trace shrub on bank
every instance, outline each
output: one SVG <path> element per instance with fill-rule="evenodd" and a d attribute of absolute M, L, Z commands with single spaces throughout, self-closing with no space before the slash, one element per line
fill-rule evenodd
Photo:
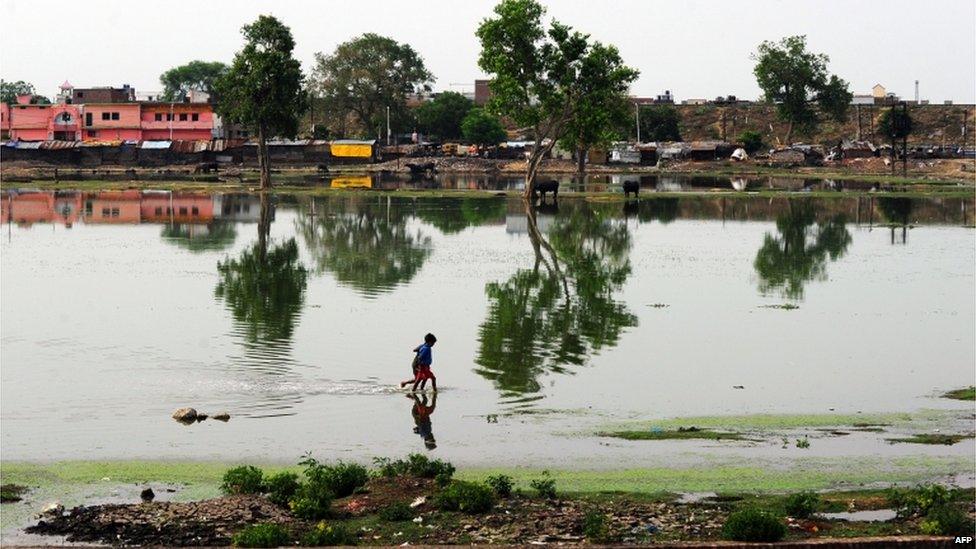
<path fill-rule="evenodd" d="M 369 477 L 368 471 L 363 466 L 353 463 L 339 462 L 334 465 L 326 465 L 319 462 L 308 453 L 298 464 L 305 467 L 304 473 L 308 482 L 320 487 L 324 486 L 331 492 L 334 497 L 344 497 L 350 495 L 359 487 L 365 485 Z"/>
<path fill-rule="evenodd" d="M 933 484 L 931 485 L 919 485 L 914 488 L 906 489 L 891 488 L 887 491 L 886 496 L 888 502 L 895 510 L 899 518 L 904 518 L 926 514 L 929 510 L 949 503 L 951 496 L 948 490 L 943 485 Z"/>
<path fill-rule="evenodd" d="M 511 496 L 513 485 L 513 481 L 510 476 L 501 474 L 503 475 L 492 475 L 486 478 L 486 484 L 491 488 L 499 498 L 507 498 Z"/>
<path fill-rule="evenodd" d="M 413 511 L 408 504 L 401 502 L 397 502 L 382 508 L 379 510 L 378 515 L 380 519 L 389 522 L 396 522 L 410 520 L 413 518 Z"/>
<path fill-rule="evenodd" d="M 355 534 L 351 532 L 342 524 L 329 525 L 324 522 L 319 522 L 314 528 L 310 530 L 303 536 L 301 541 L 302 545 L 315 547 L 320 546 L 341 546 L 355 545 L 359 542 Z"/>
<path fill-rule="evenodd" d="M 227 494 L 254 494 L 261 493 L 263 489 L 263 475 L 261 470 L 253 466 L 246 465 L 232 468 L 224 473 L 221 486 L 222 491 Z"/>
<path fill-rule="evenodd" d="M 816 512 L 820 504 L 820 496 L 813 492 L 798 492 L 787 497 L 784 507 L 787 515 L 796 518 L 808 518 Z"/>
<path fill-rule="evenodd" d="M 300 486 L 297 474 L 288 472 L 282 472 L 267 477 L 264 482 L 264 488 L 268 498 L 271 502 L 281 506 L 287 506 L 297 492 Z"/>
<path fill-rule="evenodd" d="M 548 471 L 543 471 L 542 478 L 530 481 L 530 486 L 537 491 L 539 496 L 548 499 L 555 499 L 557 495 L 555 485 L 555 480 L 551 478 Z"/>
<path fill-rule="evenodd" d="M 301 484 L 293 498 L 289 502 L 289 507 L 295 516 L 307 520 L 315 520 L 326 518 L 329 514 L 333 499 L 333 495 L 329 488 L 319 481 L 307 480 L 305 483 Z"/>
<path fill-rule="evenodd" d="M 409 454 L 406 459 L 374 458 L 374 463 L 377 467 L 378 476 L 389 477 L 408 475 L 423 478 L 437 478 L 449 480 L 453 475 L 455 468 L 451 463 L 437 459 L 431 459 L 422 454 Z"/>
<path fill-rule="evenodd" d="M 587 541 L 598 543 L 606 542 L 609 538 L 609 528 L 605 514 L 595 511 L 588 511 L 584 518 L 583 525 L 583 534 Z"/>
<path fill-rule="evenodd" d="M 290 537 L 288 532 L 283 526 L 272 523 L 263 523 L 249 526 L 235 534 L 232 538 L 232 544 L 237 547 L 258 548 L 273 548 L 290 544 Z"/>
<path fill-rule="evenodd" d="M 465 481 L 455 481 L 441 491 L 435 498 L 435 505 L 442 510 L 449 511 L 458 511 L 469 514 L 475 514 L 489 511 L 494 504 L 494 497 L 491 489 L 484 485 Z"/>
<path fill-rule="evenodd" d="M 722 533 L 723 538 L 734 541 L 757 542 L 775 542 L 781 540 L 786 535 L 786 528 L 781 519 L 767 512 L 751 508 L 741 510 L 731 513 L 723 526 Z"/>
<path fill-rule="evenodd" d="M 974 530 L 974 524 L 971 518 L 957 507 L 950 504 L 942 504 L 930 509 L 920 524 L 921 533 L 932 535 L 957 536 L 964 535 L 970 535 Z"/>

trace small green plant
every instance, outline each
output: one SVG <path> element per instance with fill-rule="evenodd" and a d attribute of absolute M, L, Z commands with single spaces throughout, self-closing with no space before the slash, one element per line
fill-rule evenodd
<path fill-rule="evenodd" d="M 764 511 L 752 508 L 748 508 L 731 513 L 722 528 L 722 537 L 728 540 L 754 542 L 775 542 L 781 540 L 786 535 L 786 527 L 780 518 Z"/>
<path fill-rule="evenodd" d="M 458 511 L 470 514 L 475 514 L 489 511 L 494 504 L 494 498 L 492 490 L 483 484 L 461 481 L 455 481 L 440 492 L 435 499 L 435 505 L 442 510 L 449 511 Z"/>
<path fill-rule="evenodd" d="M 796 518 L 808 518 L 816 512 L 820 504 L 820 497 L 817 493 L 807 491 L 793 494 L 787 497 L 784 507 L 787 515 Z"/>
<path fill-rule="evenodd" d="M 413 511 L 407 503 L 401 502 L 397 502 L 380 509 L 378 513 L 380 519 L 389 522 L 394 522 L 410 520 L 412 519 L 414 514 Z"/>
<path fill-rule="evenodd" d="M 301 541 L 302 545 L 315 547 L 321 546 L 356 545 L 359 539 L 343 525 L 339 524 L 329 525 L 324 522 L 320 522 L 303 536 Z"/>
<path fill-rule="evenodd" d="M 924 534 L 931 535 L 970 535 L 974 530 L 974 525 L 971 519 L 963 511 L 956 507 L 949 504 L 941 504 L 930 509 L 923 520 L 920 524 L 920 529 Z"/>
<path fill-rule="evenodd" d="M 584 516 L 583 527 L 583 534 L 588 541 L 598 543 L 606 542 L 609 538 L 609 529 L 605 515 L 597 511 L 590 511 Z"/>
<path fill-rule="evenodd" d="M 743 132 L 739 135 L 738 140 L 743 146 L 747 153 L 752 154 L 761 149 L 763 145 L 763 138 L 760 132 L 752 130 L 748 130 Z"/>
<path fill-rule="evenodd" d="M 263 488 L 263 475 L 261 470 L 252 466 L 246 465 L 232 468 L 224 473 L 221 487 L 222 491 L 227 494 L 254 494 L 262 492 Z"/>
<path fill-rule="evenodd" d="M 298 517 L 308 520 L 316 520 L 324 518 L 328 516 L 330 511 L 333 495 L 329 488 L 320 481 L 308 480 L 300 486 L 293 499 L 289 501 L 289 506 L 293 514 Z"/>
<path fill-rule="evenodd" d="M 795 443 L 797 448 L 802 449 L 806 449 L 810 448 L 810 443 L 808 439 L 806 438 L 802 438 L 804 439 L 796 439 Z"/>
<path fill-rule="evenodd" d="M 290 537 L 288 532 L 283 526 L 272 523 L 262 523 L 249 526 L 235 534 L 232 538 L 232 544 L 237 547 L 260 548 L 270 548 L 288 545 L 290 541 Z"/>
<path fill-rule="evenodd" d="M 885 494 L 889 504 L 893 507 L 900 518 L 906 518 L 927 514 L 931 509 L 948 504 L 950 500 L 950 493 L 944 486 L 936 484 L 929 485 L 919 485 L 913 488 L 907 489 L 890 488 Z"/>
<path fill-rule="evenodd" d="M 319 462 L 310 454 L 306 454 L 298 463 L 305 468 L 304 473 L 308 482 L 319 486 L 324 486 L 336 497 L 344 497 L 352 494 L 356 488 L 365 485 L 369 477 L 368 471 L 363 466 L 353 463 L 339 462 L 334 465 L 326 465 Z"/>
<path fill-rule="evenodd" d="M 511 477 L 507 475 L 502 474 L 500 475 L 492 475 L 486 478 L 486 483 L 494 492 L 499 498 L 507 498 L 511 496 L 513 485 L 513 481 Z"/>
<path fill-rule="evenodd" d="M 282 472 L 267 477 L 264 482 L 264 490 L 267 494 L 268 499 L 273 503 L 282 506 L 287 506 L 297 492 L 300 486 L 297 474 L 289 472 Z"/>
<path fill-rule="evenodd" d="M 529 485 L 535 490 L 536 490 L 539 496 L 548 499 L 555 499 L 557 495 L 555 485 L 555 480 L 550 477 L 549 471 L 542 471 L 542 478 L 532 480 Z"/>
<path fill-rule="evenodd" d="M 430 478 L 435 479 L 439 477 L 450 479 L 455 471 L 455 467 L 451 463 L 437 459 L 431 459 L 422 454 L 413 453 L 402 459 L 392 460 L 388 458 L 373 458 L 380 476 L 387 477 L 392 477 L 404 475 L 409 475 L 421 478 Z"/>

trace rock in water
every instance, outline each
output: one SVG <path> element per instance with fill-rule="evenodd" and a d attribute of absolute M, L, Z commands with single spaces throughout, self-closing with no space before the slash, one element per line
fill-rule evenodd
<path fill-rule="evenodd" d="M 181 408 L 175 411 L 172 416 L 174 420 L 184 423 L 190 423 L 195 421 L 197 416 L 197 411 L 193 408 L 187 407 L 185 408 Z"/>
<path fill-rule="evenodd" d="M 198 413 L 195 419 L 198 422 L 205 421 L 208 417 L 208 415 L 203 413 Z"/>
<path fill-rule="evenodd" d="M 225 412 L 221 412 L 212 416 L 212 419 L 220 421 L 225 422 L 229 421 L 230 417 L 230 415 L 229 414 Z"/>
<path fill-rule="evenodd" d="M 154 492 L 151 488 L 147 488 L 142 490 L 140 494 L 141 500 L 145 502 L 148 502 L 153 500 L 155 496 Z"/>

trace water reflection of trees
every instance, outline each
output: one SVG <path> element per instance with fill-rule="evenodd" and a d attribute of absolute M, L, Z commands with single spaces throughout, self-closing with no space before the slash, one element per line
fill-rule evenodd
<path fill-rule="evenodd" d="M 843 214 L 833 215 L 818 221 L 816 203 L 810 199 L 788 199 L 788 210 L 777 218 L 776 224 L 779 235 L 767 233 L 754 261 L 754 267 L 759 277 L 759 290 L 764 294 L 778 292 L 788 299 L 802 299 L 805 284 L 809 281 L 826 279 L 826 260 L 835 261 L 844 255 L 853 238 L 845 226 L 847 220 Z"/>
<path fill-rule="evenodd" d="M 163 227 L 161 235 L 164 241 L 174 244 L 191 252 L 218 251 L 224 250 L 233 244 L 237 235 L 234 224 L 216 221 L 205 225 L 183 224 L 170 224 Z"/>
<path fill-rule="evenodd" d="M 331 272 L 340 283 L 349 285 L 369 296 L 391 289 L 397 285 L 408 282 L 416 275 L 431 253 L 430 238 L 419 229 L 410 229 L 407 225 L 409 218 L 408 207 L 399 201 L 358 197 L 313 198 L 307 211 L 303 212 L 296 221 L 297 230 L 302 236 L 319 272 Z"/>
<path fill-rule="evenodd" d="M 624 304 L 614 299 L 614 293 L 621 288 L 631 271 L 628 255 L 632 242 L 625 223 L 614 222 L 582 203 L 560 209 L 545 237 L 539 229 L 535 210 L 527 206 L 528 232 L 535 258 L 533 268 L 519 270 L 506 281 L 489 283 L 485 286 L 489 303 L 487 317 L 480 327 L 476 372 L 493 382 L 505 397 L 522 397 L 540 391 L 539 377 L 544 374 L 568 372 L 567 367 L 582 365 L 592 353 L 615 345 L 624 329 L 637 325 L 637 320 Z"/>
<path fill-rule="evenodd" d="M 268 197 L 262 195 L 261 218 L 258 224 L 258 241 L 235 257 L 217 263 L 219 279 L 214 296 L 223 300 L 244 333 L 248 343 L 271 343 L 290 340 L 296 319 L 302 308 L 307 279 L 307 269 L 299 262 L 298 247 L 293 237 L 280 243 L 269 243 L 270 221 L 270 206 Z"/>
<path fill-rule="evenodd" d="M 437 199 L 418 199 L 414 204 L 416 216 L 437 228 L 444 234 L 452 234 L 460 232 L 469 227 L 481 225 L 493 221 L 504 222 L 506 210 L 506 202 L 504 198 L 439 198 Z"/>

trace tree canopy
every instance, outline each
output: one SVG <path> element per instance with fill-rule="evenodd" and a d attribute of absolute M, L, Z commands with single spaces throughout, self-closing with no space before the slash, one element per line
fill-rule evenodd
<path fill-rule="evenodd" d="M 901 139 L 911 134 L 912 130 L 912 119 L 908 112 L 900 107 L 891 107 L 883 112 L 879 118 L 877 128 L 878 135 L 888 138 Z"/>
<path fill-rule="evenodd" d="M 271 136 L 293 137 L 298 133 L 300 117 L 307 107 L 307 96 L 303 89 L 303 76 L 300 63 L 291 56 L 295 45 L 290 30 L 274 17 L 262 15 L 253 23 L 241 28 L 245 39 L 245 47 L 236 54 L 231 69 L 217 80 L 216 89 L 220 99 L 216 110 L 229 121 L 245 125 L 257 133 L 259 141 L 259 160 L 262 188 L 270 187 L 270 169 L 266 141 Z"/>
<path fill-rule="evenodd" d="M 680 124 L 681 119 L 677 109 L 669 105 L 656 105 L 652 106 L 640 106 L 639 121 L 641 132 L 641 141 L 681 141 Z"/>
<path fill-rule="evenodd" d="M 221 62 L 210 62 L 195 60 L 186 64 L 174 67 L 161 74 L 159 78 L 164 87 L 163 92 L 163 99 L 167 101 L 182 101 L 189 95 L 190 89 L 205 92 L 214 98 L 216 83 L 228 70 L 227 65 Z"/>
<path fill-rule="evenodd" d="M 16 103 L 17 96 L 28 94 L 33 96 L 31 100 L 31 104 L 49 104 L 50 100 L 43 96 L 36 95 L 35 87 L 30 83 L 23 81 L 16 81 L 12 82 L 3 80 L 0 80 L 0 101 L 9 105 Z"/>
<path fill-rule="evenodd" d="M 805 35 L 785 37 L 778 42 L 764 41 L 753 56 L 757 63 L 753 71 L 765 100 L 775 104 L 778 117 L 789 124 L 786 137 L 788 145 L 795 129 L 806 133 L 815 131 L 824 115 L 841 122 L 845 119 L 852 96 L 847 82 L 827 72 L 828 55 L 807 52 Z"/>
<path fill-rule="evenodd" d="M 577 171 L 582 173 L 585 167 L 585 159 L 590 147 L 607 145 L 617 138 L 617 130 L 629 117 L 630 111 L 626 96 L 630 86 L 640 72 L 624 65 L 616 47 L 594 42 L 588 54 L 583 58 L 576 85 L 574 112 L 562 141 L 564 147 L 577 153 Z"/>
<path fill-rule="evenodd" d="M 390 38 L 372 33 L 368 33 L 340 44 L 331 55 L 316 52 L 312 83 L 313 92 L 324 99 L 333 118 L 328 123 L 335 132 L 345 127 L 345 117 L 352 112 L 361 131 L 367 136 L 386 126 L 386 109 L 390 108 L 391 126 L 396 130 L 404 130 L 410 115 L 406 104 L 408 95 L 430 91 L 433 78 L 420 55 L 409 44 L 401 44 Z"/>
<path fill-rule="evenodd" d="M 462 127 L 464 139 L 470 142 L 478 145 L 493 146 L 506 139 L 506 133 L 498 117 L 491 114 L 481 108 L 474 108 L 469 111 L 463 120 Z"/>
<path fill-rule="evenodd" d="M 434 99 L 419 106 L 414 113 L 418 130 L 425 134 L 442 139 L 459 139 L 462 135 L 462 122 L 473 106 L 473 102 L 459 93 L 453 92 L 443 92 Z"/>

